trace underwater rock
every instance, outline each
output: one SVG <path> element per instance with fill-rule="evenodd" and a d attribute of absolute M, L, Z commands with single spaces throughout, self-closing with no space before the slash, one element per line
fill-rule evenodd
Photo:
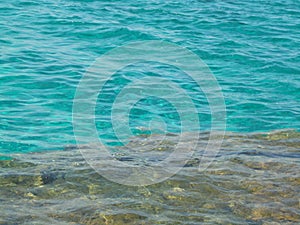
<path fill-rule="evenodd" d="M 48 184 L 53 182 L 58 178 L 58 174 L 57 172 L 47 171 L 41 171 L 41 176 L 43 183 L 44 184 Z"/>
<path fill-rule="evenodd" d="M 205 147 L 205 137 L 199 139 L 199 144 L 194 154 L 184 167 L 176 174 L 163 182 L 148 186 L 134 187 L 120 185 L 107 180 L 90 167 L 83 158 L 79 150 L 90 146 L 67 147 L 64 151 L 52 151 L 37 153 L 10 155 L 11 159 L 0 160 L 0 223 L 7 225 L 14 224 L 112 224 L 199 224 L 203 223 L 212 224 L 300 224 L 300 203 L 299 199 L 300 187 L 300 157 L 296 156 L 300 149 L 298 135 L 284 131 L 270 139 L 266 133 L 247 135 L 230 133 L 226 135 L 222 147 L 210 165 L 206 170 L 199 172 L 199 167 Z M 152 137 L 137 137 L 130 141 L 128 146 L 119 148 L 120 152 L 115 153 L 116 159 L 128 164 L 132 163 L 137 164 L 158 163 L 169 155 L 175 145 L 177 139 L 177 135 L 164 136 L 161 141 L 159 134 Z M 191 140 L 187 139 L 185 144 L 189 145 Z"/>

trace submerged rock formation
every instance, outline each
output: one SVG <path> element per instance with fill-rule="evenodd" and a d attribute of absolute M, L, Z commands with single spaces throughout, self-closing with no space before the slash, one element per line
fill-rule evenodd
<path fill-rule="evenodd" d="M 221 149 L 211 165 L 205 171 L 199 172 L 198 168 L 201 161 L 201 155 L 208 137 L 205 133 L 201 136 L 197 150 L 179 173 L 163 182 L 145 187 L 134 187 L 121 185 L 110 181 L 104 178 L 89 166 L 83 158 L 78 148 L 70 146 L 61 151 L 53 151 L 36 153 L 7 155 L 0 162 L 0 224 L 116 224 L 252 224 L 295 224 L 300 223 L 300 133 L 292 130 L 282 130 L 269 133 L 249 134 L 237 134 L 231 133 L 226 135 Z M 176 135 L 164 136 L 157 135 L 152 137 L 148 136 L 135 137 L 125 146 L 119 148 L 119 152 L 115 152 L 116 159 L 126 163 L 147 165 L 164 159 L 172 150 L 175 144 Z"/>

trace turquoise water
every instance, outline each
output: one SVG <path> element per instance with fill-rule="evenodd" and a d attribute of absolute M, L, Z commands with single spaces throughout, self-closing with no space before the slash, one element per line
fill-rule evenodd
<path fill-rule="evenodd" d="M 133 41 L 152 40 L 162 40 L 174 43 L 193 51 L 208 65 L 218 81 L 223 93 L 227 109 L 227 130 L 238 132 L 269 131 L 274 129 L 291 128 L 300 129 L 300 71 L 299 67 L 300 59 L 299 51 L 300 41 L 300 1 L 289 0 L 261 1 L 257 0 L 240 2 L 234 1 L 194 1 L 190 0 L 184 1 L 96 1 L 90 0 L 56 1 L 18 0 L 14 1 L 2 0 L 0 11 L 0 152 L 18 152 L 37 151 L 49 149 L 61 149 L 66 145 L 75 143 L 72 126 L 72 102 L 78 83 L 88 67 L 102 54 L 113 48 Z M 162 118 L 168 126 L 169 131 L 178 131 L 180 124 L 178 116 L 171 106 L 159 99 L 151 101 L 142 100 L 130 113 L 133 134 L 139 132 L 135 127 L 145 126 L 145 121 L 161 112 L 171 112 L 171 116 Z M 203 94 L 198 98 L 199 116 L 202 130 L 210 129 L 210 117 L 208 105 Z M 110 112 L 103 112 L 99 102 L 96 121 L 99 132 L 111 137 L 111 124 L 106 121 Z M 152 66 L 141 68 L 137 66 L 131 73 L 156 73 Z M 171 76 L 172 68 L 161 68 L 157 72 L 166 76 Z M 112 80 L 113 92 L 121 88 Z M 180 83 L 181 77 L 179 72 L 172 77 Z M 150 104 L 162 106 L 150 108 L 148 112 L 144 112 Z M 130 67 L 122 73 L 130 72 Z M 192 88 L 185 82 L 187 89 Z"/>

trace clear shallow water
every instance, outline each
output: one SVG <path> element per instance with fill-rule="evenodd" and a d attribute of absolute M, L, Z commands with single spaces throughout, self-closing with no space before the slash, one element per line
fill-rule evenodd
<path fill-rule="evenodd" d="M 300 179 L 299 175 L 300 165 L 299 147 L 300 143 L 300 133 L 290 130 L 269 133 L 226 134 L 222 147 L 213 164 L 203 172 L 199 172 L 199 161 L 205 146 L 205 141 L 208 137 L 206 133 L 202 133 L 198 148 L 194 155 L 180 172 L 164 182 L 154 185 L 137 187 L 120 185 L 105 179 L 88 166 L 79 151 L 74 146 L 70 146 L 63 151 L 46 151 L 42 153 L 28 154 L 12 154 L 10 159 L 0 161 L 0 224 L 113 224 L 234 224 L 238 225 L 243 224 L 300 224 Z M 162 142 L 153 149 L 153 143 L 164 140 L 163 136 L 157 135 L 150 141 L 145 140 L 144 136 L 137 137 L 130 142 L 128 146 L 142 150 L 135 155 L 130 152 L 119 155 L 118 159 L 130 164 L 142 164 L 148 160 L 144 157 L 139 158 L 140 154 L 145 156 L 144 151 L 148 150 L 151 156 L 170 152 L 175 141 Z M 130 160 L 137 156 L 140 160 Z"/>
<path fill-rule="evenodd" d="M 299 53 L 300 19 L 299 2 L 291 0 L 281 1 L 252 1 L 246 2 L 226 1 L 183 1 L 179 2 L 167 1 L 67 1 L 1 1 L 0 17 L 0 46 L 1 50 L 0 63 L 0 152 L 38 151 L 49 149 L 61 149 L 67 144 L 74 143 L 72 128 L 72 100 L 78 83 L 88 66 L 100 55 L 115 47 L 131 41 L 151 40 L 155 39 L 169 41 L 190 49 L 202 58 L 216 76 L 223 91 L 227 108 L 227 130 L 240 132 L 265 131 L 283 128 L 299 128 L 300 123 L 299 110 L 300 86 Z M 200 109 L 200 118 L 203 123 L 201 129 L 209 129 L 209 113 L 204 101 L 199 103 Z M 100 117 L 97 126 L 102 129 L 109 127 L 110 124 L 102 126 Z M 167 77 L 171 70 L 161 70 Z M 143 71 L 136 69 L 136 74 Z M 147 68 L 143 67 L 148 74 Z"/>

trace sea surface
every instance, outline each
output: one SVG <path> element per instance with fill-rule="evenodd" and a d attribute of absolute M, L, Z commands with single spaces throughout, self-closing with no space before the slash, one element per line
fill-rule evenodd
<path fill-rule="evenodd" d="M 243 1 L 223 0 L 143 1 L 49 0 L 1 0 L 0 7 L 0 215 L 0 224 L 230 224 L 296 224 L 300 223 L 300 71 L 300 0 L 263 0 Z M 223 96 L 226 109 L 226 133 L 223 144 L 211 167 L 200 173 L 197 169 L 206 143 L 199 145 L 189 163 L 175 176 L 161 183 L 148 187 L 128 187 L 106 180 L 89 167 L 79 153 L 73 128 L 73 106 L 77 88 L 87 71 L 97 58 L 117 47 L 136 42 L 155 40 L 168 42 L 194 53 L 207 65 L 217 81 Z M 165 140 L 166 134 L 179 135 L 182 131 L 182 119 L 175 106 L 161 98 L 163 90 L 158 85 L 153 97 L 139 99 L 128 112 L 128 127 L 132 135 L 124 143 L 116 136 L 114 127 L 120 120 L 111 117 L 113 102 L 126 86 L 142 77 L 165 78 L 170 80 L 188 93 L 195 106 L 199 123 L 183 132 L 199 132 L 208 139 L 207 133 L 214 125 L 206 92 L 195 87 L 195 83 L 178 68 L 154 62 L 144 63 L 129 65 L 108 78 L 104 88 L 99 94 L 95 109 L 95 126 L 99 137 L 116 153 L 125 146 L 140 146 L 143 141 L 153 153 L 172 150 L 172 140 L 167 144 L 157 145 L 151 150 L 150 136 Z M 124 153 L 124 161 L 148 164 L 147 159 Z M 173 58 L 180 57 L 174 53 Z"/>

